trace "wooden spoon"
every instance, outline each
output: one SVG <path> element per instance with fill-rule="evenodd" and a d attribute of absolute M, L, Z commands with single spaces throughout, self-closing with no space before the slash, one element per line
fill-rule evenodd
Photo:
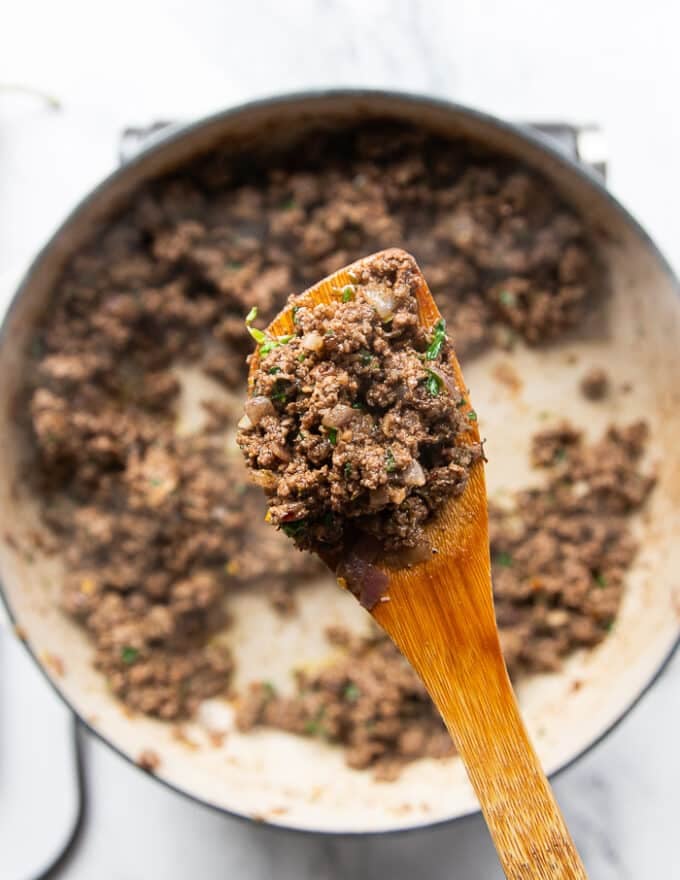
<path fill-rule="evenodd" d="M 464 493 L 450 501 L 428 529 L 428 539 L 439 552 L 427 561 L 409 568 L 385 569 L 389 578 L 388 601 L 379 601 L 370 612 L 417 671 L 447 726 L 475 790 L 508 880 L 573 880 L 587 876 L 523 724 L 502 655 L 493 606 L 488 528 L 488 515 L 483 460 L 473 467 Z M 343 287 L 352 283 L 355 264 L 341 269 L 295 299 L 297 305 L 337 302 Z M 418 272 L 417 298 L 420 324 L 430 329 L 441 316 L 422 275 Z M 267 332 L 275 337 L 295 332 L 292 309 L 288 306 L 271 323 Z M 451 351 L 451 363 L 459 389 L 467 389 L 456 355 Z M 250 386 L 259 359 L 256 353 L 251 361 Z M 480 439 L 474 421 L 471 438 Z M 467 393 L 466 413 L 471 410 Z"/>

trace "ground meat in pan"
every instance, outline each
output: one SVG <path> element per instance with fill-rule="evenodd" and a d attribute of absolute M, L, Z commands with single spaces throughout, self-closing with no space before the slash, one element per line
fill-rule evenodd
<path fill-rule="evenodd" d="M 603 399 L 607 394 L 609 390 L 609 377 L 604 369 L 597 367 L 591 367 L 583 376 L 580 383 L 580 388 L 583 396 L 590 400 L 597 401 Z"/>
<path fill-rule="evenodd" d="M 343 652 L 341 659 L 317 673 L 297 672 L 297 694 L 292 697 L 280 696 L 269 682 L 255 683 L 241 701 L 237 715 L 237 725 L 244 731 L 257 726 L 276 727 L 302 735 L 319 737 L 331 742 L 344 744 L 347 765 L 356 769 L 371 767 L 380 779 L 394 779 L 406 761 L 424 757 L 444 757 L 453 753 L 452 743 L 440 717 L 418 676 L 384 633 L 375 627 L 370 637 L 358 637 L 336 627 L 328 632 L 329 641 Z"/>
<path fill-rule="evenodd" d="M 566 425 L 540 432 L 534 439 L 534 459 L 547 473 L 542 488 L 519 492 L 508 503 L 489 506 L 494 599 L 501 640 L 511 676 L 516 679 L 526 674 L 558 670 L 564 657 L 576 649 L 596 646 L 612 629 L 622 596 L 624 575 L 637 550 L 630 528 L 630 515 L 640 509 L 654 484 L 653 478 L 642 473 L 639 462 L 648 434 L 644 422 L 624 428 L 611 427 L 599 442 L 587 445 L 579 432 Z M 422 756 L 438 757 L 451 753 L 451 744 L 445 728 L 419 680 L 387 637 L 376 630 L 370 638 L 354 639 L 331 632 L 331 641 L 347 645 L 348 655 L 315 674 L 299 673 L 297 695 L 281 697 L 265 684 L 257 683 L 241 703 L 238 718 L 242 730 L 263 724 L 344 744 L 349 767 L 373 767 L 379 777 L 392 776 L 407 762 Z"/>
<path fill-rule="evenodd" d="M 253 476 L 267 494 L 270 521 L 293 537 L 299 548 L 324 551 L 355 545 L 358 536 L 370 535 L 387 551 L 425 544 L 424 526 L 447 499 L 463 492 L 471 465 L 481 457 L 481 447 L 468 436 L 476 414 L 463 409 L 467 403 L 457 385 L 449 362 L 450 348 L 443 319 L 428 331 L 419 326 L 416 293 L 421 276 L 412 256 L 394 249 L 352 264 L 353 283 L 339 291 L 338 301 L 308 308 L 292 297 L 296 333 L 281 343 L 258 334 L 261 343 L 251 391 L 237 439 Z"/>
<path fill-rule="evenodd" d="M 230 420 L 219 400 L 208 401 L 207 426 L 188 438 L 174 436 L 180 386 L 174 366 L 193 364 L 230 389 L 243 384 L 250 341 L 242 319 L 254 304 L 265 323 L 279 311 L 291 290 L 299 290 L 364 254 L 399 245 L 415 254 L 443 308 L 458 354 L 519 334 L 531 343 L 556 338 L 579 323 L 601 290 L 596 262 L 583 225 L 537 174 L 464 142 L 445 140 L 384 122 L 340 132 L 319 133 L 281 154 L 233 160 L 219 149 L 146 186 L 65 268 L 32 343 L 26 379 L 28 443 L 34 455 L 27 475 L 68 563 L 63 605 L 91 633 L 98 665 L 128 706 L 167 718 L 190 715 L 203 696 L 228 693 L 232 660 L 214 637 L 225 623 L 220 596 L 266 581 L 279 606 L 289 606 L 290 588 L 308 575 L 312 557 L 296 552 L 266 524 L 259 490 L 247 488 L 244 466 L 226 453 L 223 433 Z"/>

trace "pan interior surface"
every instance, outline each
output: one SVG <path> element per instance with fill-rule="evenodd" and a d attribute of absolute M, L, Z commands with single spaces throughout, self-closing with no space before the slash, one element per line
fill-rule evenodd
<path fill-rule="evenodd" d="M 614 630 L 596 649 L 571 656 L 560 673 L 531 677 L 518 686 L 525 718 L 547 772 L 561 768 L 605 733 L 645 688 L 675 643 L 678 633 L 680 548 L 673 519 L 680 499 L 680 468 L 674 453 L 680 421 L 680 303 L 675 284 L 655 250 L 612 200 L 570 165 L 510 130 L 447 105 L 396 96 L 338 94 L 258 104 L 205 122 L 154 148 L 110 179 L 65 224 L 32 269 L 5 322 L 0 349 L 0 535 L 0 569 L 5 595 L 17 625 L 57 688 L 92 728 L 133 760 L 150 747 L 161 757 L 157 776 L 199 800 L 234 813 L 297 829 L 365 833 L 411 828 L 458 817 L 478 809 L 460 759 L 420 760 L 408 766 L 394 783 L 376 782 L 370 772 L 348 769 L 341 749 L 319 741 L 268 730 L 241 734 L 234 727 L 234 707 L 225 699 L 206 701 L 194 722 L 177 727 L 125 712 L 91 664 L 93 651 L 84 632 L 58 609 L 64 560 L 36 549 L 34 535 L 41 530 L 36 501 L 21 485 L 26 445 L 17 408 L 28 341 L 60 266 L 147 176 L 160 174 L 218 143 L 232 142 L 235 150 L 254 149 L 308 128 L 388 115 L 450 135 L 472 137 L 541 171 L 589 223 L 611 280 L 611 293 L 588 330 L 549 347 L 529 349 L 519 344 L 512 352 L 490 351 L 463 364 L 486 443 L 489 495 L 528 486 L 540 479 L 528 466 L 529 436 L 539 428 L 545 411 L 584 427 L 587 438 L 596 439 L 610 422 L 627 424 L 641 417 L 651 425 L 648 465 L 656 469 L 658 485 L 634 527 L 642 547 L 628 575 L 624 599 Z M 369 617 L 328 576 L 299 589 L 297 615 L 282 618 L 256 590 L 229 599 L 233 624 L 224 635 L 237 660 L 237 689 L 256 679 L 268 679 L 284 690 L 291 687 L 289 669 L 322 664 L 330 655 L 323 631 L 329 625 L 345 625 L 356 633 L 368 627 Z M 614 380 L 610 397 L 594 404 L 579 392 L 579 377 L 591 366 L 602 366 Z M 197 418 L 205 380 L 191 369 L 181 374 L 185 425 Z M 511 395 L 497 377 L 509 366 L 522 380 Z"/>

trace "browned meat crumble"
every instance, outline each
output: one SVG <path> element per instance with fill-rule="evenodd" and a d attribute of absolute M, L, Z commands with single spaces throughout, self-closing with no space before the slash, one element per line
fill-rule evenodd
<path fill-rule="evenodd" d="M 648 433 L 644 422 L 624 428 L 610 428 L 598 443 L 585 444 L 580 433 L 566 425 L 539 433 L 534 439 L 534 461 L 547 470 L 545 486 L 511 496 L 508 504 L 490 506 L 490 527 L 493 579 L 496 613 L 506 660 L 512 676 L 558 670 L 564 657 L 576 649 L 596 646 L 612 628 L 622 596 L 624 574 L 638 549 L 630 531 L 630 515 L 641 508 L 655 481 L 641 472 L 639 463 Z M 438 757 L 451 753 L 451 743 L 440 719 L 416 675 L 386 636 L 377 631 L 368 638 L 356 639 L 333 631 L 331 641 L 346 645 L 346 656 L 319 672 L 298 674 L 298 693 L 291 697 L 280 696 L 264 683 L 256 684 L 239 707 L 239 724 L 244 729 L 263 724 L 344 744 L 349 767 L 373 767 L 379 776 L 392 778 L 403 764 L 417 757 Z"/>
<path fill-rule="evenodd" d="M 442 319 L 428 333 L 419 326 L 416 293 L 421 275 L 414 259 L 404 252 L 392 249 L 352 265 L 354 283 L 343 287 L 336 302 L 306 307 L 301 299 L 292 298 L 295 333 L 278 342 L 262 337 L 252 386 L 238 438 L 249 469 L 268 497 L 270 521 L 291 536 L 300 548 L 326 551 L 369 535 L 386 551 L 422 545 L 425 541 L 423 528 L 448 497 L 459 495 L 465 487 L 471 465 L 481 457 L 481 447 L 468 436 L 475 413 L 463 411 L 466 401 L 457 385 L 449 362 L 450 346 Z"/>
<path fill-rule="evenodd" d="M 583 376 L 580 383 L 580 388 L 582 393 L 587 399 L 595 401 L 601 400 L 608 395 L 609 387 L 609 378 L 605 370 L 599 367 L 591 367 Z"/>

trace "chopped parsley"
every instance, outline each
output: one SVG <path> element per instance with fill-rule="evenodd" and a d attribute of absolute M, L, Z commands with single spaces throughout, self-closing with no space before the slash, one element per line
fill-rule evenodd
<path fill-rule="evenodd" d="M 476 412 L 472 410 L 467 413 L 467 417 L 469 421 L 474 422 L 476 422 L 478 419 Z"/>
<path fill-rule="evenodd" d="M 360 690 L 354 682 L 350 682 L 345 688 L 343 693 L 344 699 L 350 702 L 355 702 L 359 698 L 361 694 Z"/>
<path fill-rule="evenodd" d="M 599 585 L 600 588 L 605 588 L 608 584 L 606 577 L 601 573 L 597 573 L 594 577 L 595 582 Z"/>
<path fill-rule="evenodd" d="M 354 298 L 354 288 L 352 285 L 348 285 L 343 288 L 342 293 L 342 302 L 346 303 L 350 301 Z"/>
<path fill-rule="evenodd" d="M 322 721 L 325 713 L 325 707 L 321 707 L 313 719 L 306 720 L 304 727 L 304 732 L 311 735 L 322 734 L 326 732 L 320 722 Z"/>
<path fill-rule="evenodd" d="M 364 405 L 359 401 L 356 401 L 351 405 L 353 409 L 361 410 L 365 409 Z"/>
<path fill-rule="evenodd" d="M 268 370 L 268 374 L 273 375 L 280 373 L 281 371 L 280 367 L 276 366 L 274 366 Z"/>
<path fill-rule="evenodd" d="M 253 306 L 246 317 L 245 321 L 247 329 L 252 338 L 260 345 L 259 352 L 261 356 L 265 356 L 275 348 L 288 343 L 294 338 L 295 334 L 290 334 L 277 337 L 268 336 L 265 332 L 252 326 L 252 322 L 256 319 L 258 312 L 257 307 Z"/>
<path fill-rule="evenodd" d="M 393 473 L 396 469 L 396 463 L 392 449 L 388 448 L 385 455 L 385 468 L 388 473 Z"/>
<path fill-rule="evenodd" d="M 467 405 L 467 401 L 465 397 L 462 397 L 458 403 L 456 404 L 457 408 L 461 408 Z"/>
<path fill-rule="evenodd" d="M 344 475 L 346 479 L 350 478 L 352 474 L 352 466 L 350 462 L 346 462 L 343 469 Z"/>
<path fill-rule="evenodd" d="M 265 356 L 272 350 L 276 348 L 289 343 L 295 336 L 295 334 L 289 334 L 273 338 L 274 337 L 267 338 L 265 342 L 260 347 L 260 355 Z"/>
<path fill-rule="evenodd" d="M 292 317 L 293 323 L 297 325 L 297 314 L 299 310 L 300 307 L 296 306 L 292 306 Z"/>
<path fill-rule="evenodd" d="M 371 353 L 367 349 L 363 349 L 359 351 L 361 365 L 368 365 L 372 363 L 373 357 Z"/>
<path fill-rule="evenodd" d="M 443 380 L 438 374 L 433 371 L 428 369 L 427 372 L 428 376 L 426 382 L 427 389 L 433 397 L 438 395 L 443 384 Z"/>
<path fill-rule="evenodd" d="M 510 290 L 505 289 L 500 291 L 499 296 L 499 300 L 501 304 L 507 307 L 512 307 L 516 305 L 516 295 Z"/>
<path fill-rule="evenodd" d="M 337 444 L 337 428 L 329 428 L 327 434 L 330 443 L 334 446 Z"/>
<path fill-rule="evenodd" d="M 281 528 L 288 537 L 295 537 L 304 533 L 307 528 L 307 522 L 304 518 L 300 520 L 294 521 L 282 524 Z"/>
<path fill-rule="evenodd" d="M 446 321 L 442 318 L 437 321 L 433 329 L 433 338 L 425 353 L 425 358 L 428 360 L 435 360 L 441 352 L 442 347 L 446 339 Z"/>
<path fill-rule="evenodd" d="M 513 561 L 512 557 L 509 553 L 505 552 L 501 552 L 494 556 L 494 561 L 499 565 L 503 567 L 510 567 L 513 565 Z"/>
<path fill-rule="evenodd" d="M 139 651 L 133 647 L 128 646 L 124 646 L 121 650 L 121 660 L 127 665 L 131 665 L 137 660 L 139 655 Z"/>
<path fill-rule="evenodd" d="M 257 307 L 253 306 L 246 317 L 245 322 L 249 333 L 254 340 L 259 344 L 263 344 L 266 340 L 266 335 L 262 330 L 252 327 L 252 323 L 257 317 L 258 311 Z"/>

